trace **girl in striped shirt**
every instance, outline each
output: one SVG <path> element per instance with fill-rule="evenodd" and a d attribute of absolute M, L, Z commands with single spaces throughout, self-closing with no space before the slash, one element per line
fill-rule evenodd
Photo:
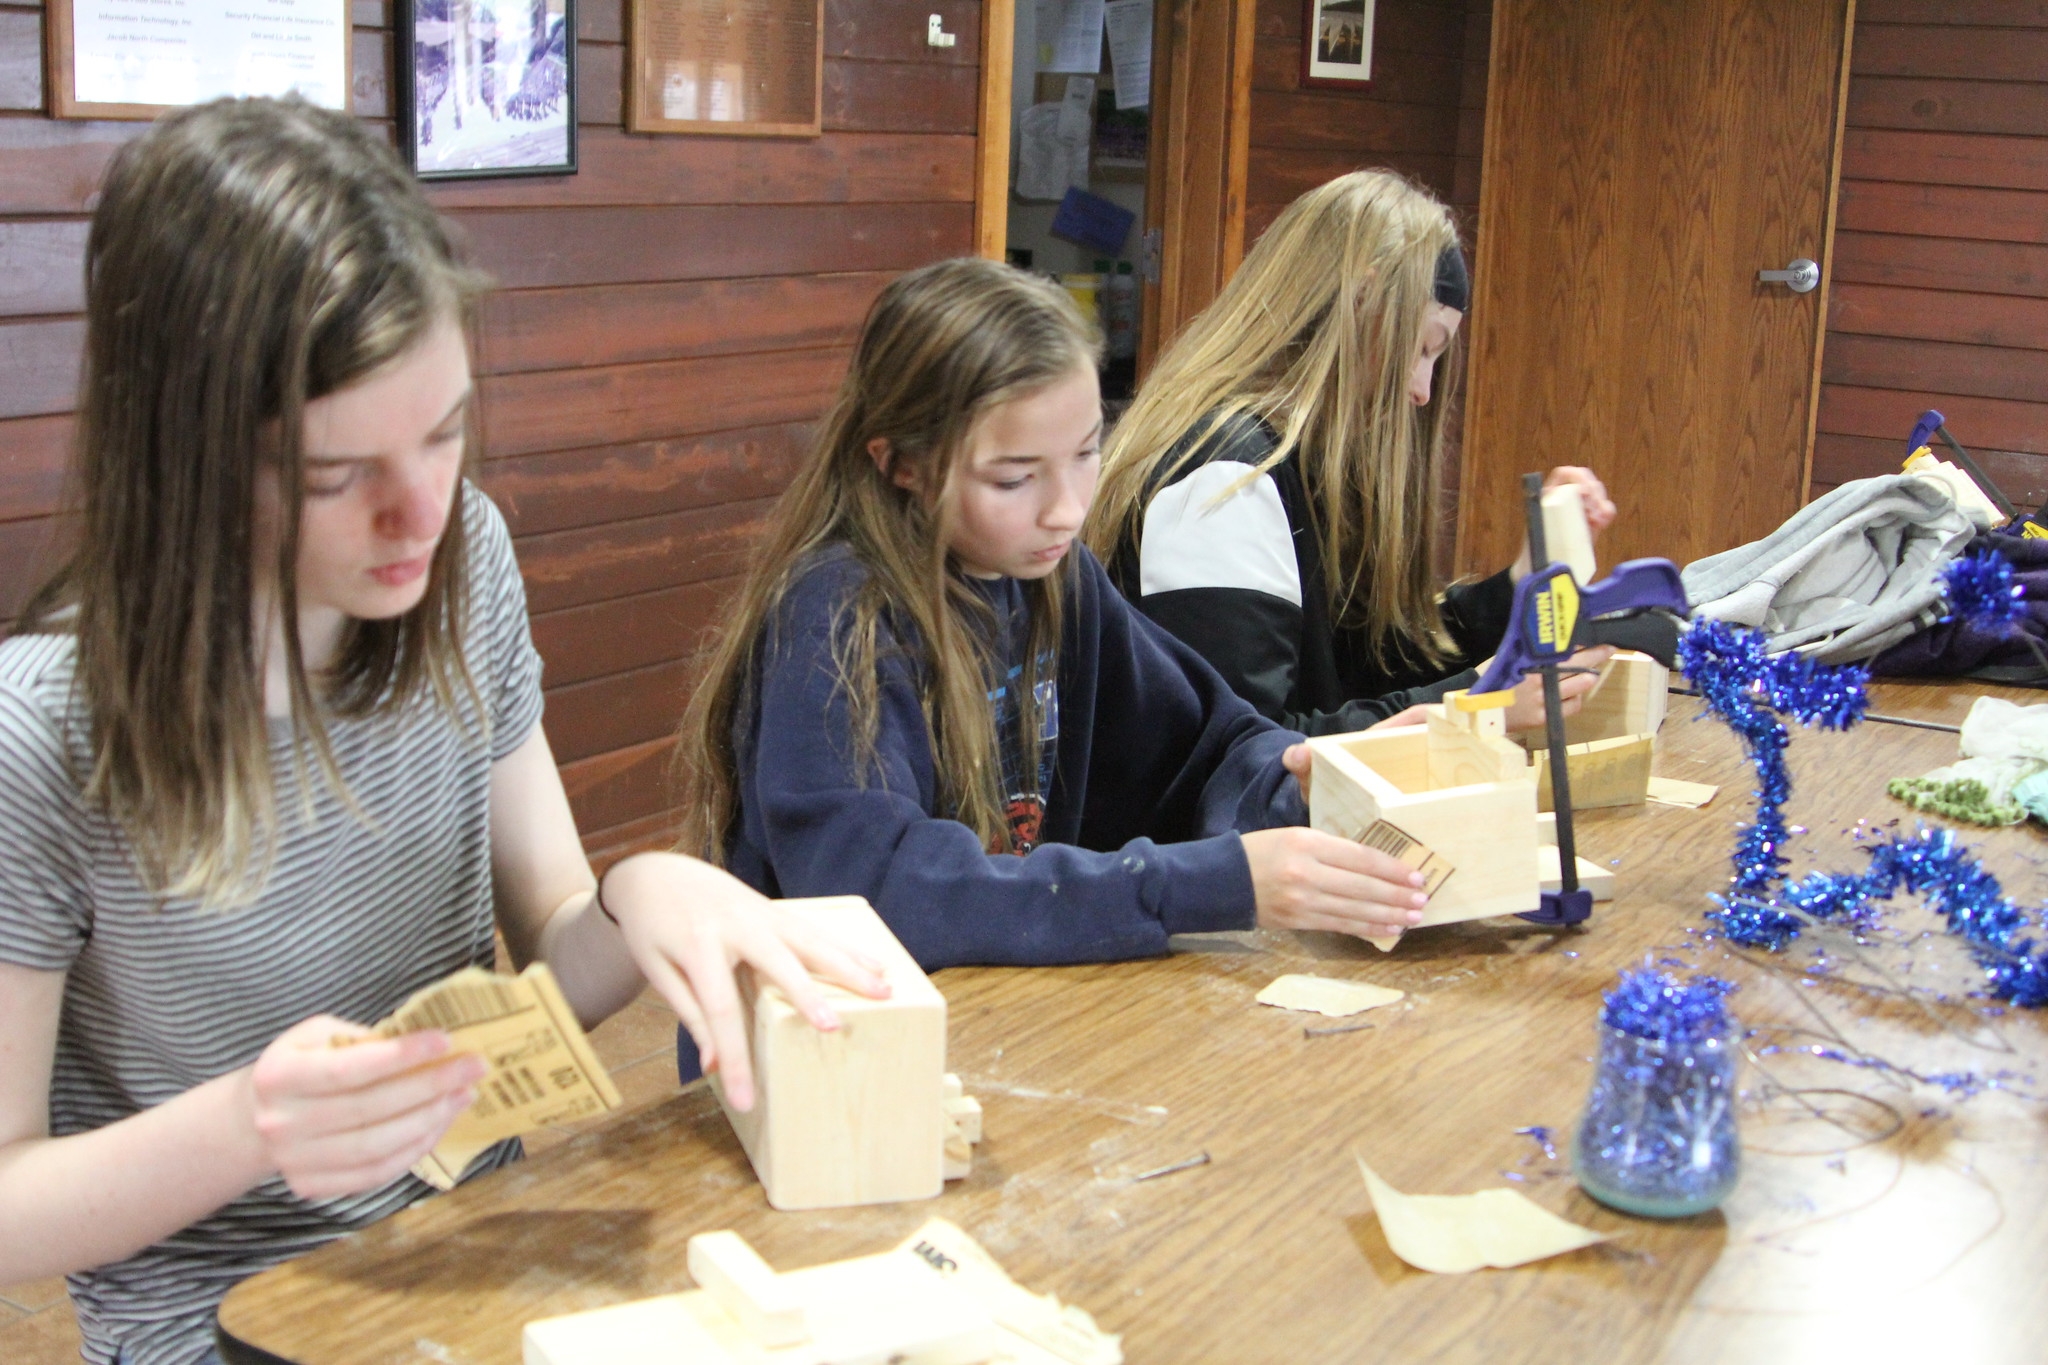
<path fill-rule="evenodd" d="M 88 238 L 88 335 L 74 474 L 79 495 L 77 548 L 0 650 L 0 1079 L 0 1284 L 68 1272 L 89 1361 L 176 1365 L 210 1358 L 214 1306 L 238 1279 L 371 1223 L 430 1192 L 407 1171 L 468 1104 L 482 1067 L 436 1031 L 335 1049 L 425 985 L 494 956 L 494 926 L 519 962 L 546 960 L 586 1025 L 602 1020 L 651 982 L 675 1008 L 738 1104 L 751 1094 L 731 972 L 744 959 L 776 981 L 821 1029 L 837 1025 L 808 970 L 879 995 L 874 966 L 808 935 L 734 878 L 687 857 L 640 854 L 593 878 L 539 720 L 543 702 L 520 578 L 503 520 L 466 477 L 472 388 L 462 325 L 479 288 L 410 178 L 372 131 L 300 101 L 222 101 L 171 115 L 115 157 Z M 478 1157 L 478 1172 L 517 1156 L 513 1142 Z"/>

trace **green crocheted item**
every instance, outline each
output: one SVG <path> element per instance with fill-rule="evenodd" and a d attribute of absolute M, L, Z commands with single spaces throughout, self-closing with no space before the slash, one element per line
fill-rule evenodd
<path fill-rule="evenodd" d="M 1923 778 L 1897 778 L 1888 783 L 1887 793 L 1915 808 L 1958 821 L 1990 826 L 2016 825 L 2027 817 L 2027 809 L 2014 800 L 2001 805 L 1991 803 L 1987 789 L 1982 782 L 1972 779 L 1933 781 Z"/>

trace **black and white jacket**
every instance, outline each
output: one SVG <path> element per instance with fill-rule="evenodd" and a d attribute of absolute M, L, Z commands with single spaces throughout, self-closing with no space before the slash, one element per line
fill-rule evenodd
<path fill-rule="evenodd" d="M 1490 656 L 1506 631 L 1512 603 L 1512 582 L 1506 570 L 1486 580 L 1450 587 L 1442 602 L 1444 622 L 1461 655 L 1447 670 L 1423 664 L 1397 642 L 1379 659 L 1363 629 L 1332 625 L 1321 553 L 1299 467 L 1292 456 L 1246 484 L 1244 475 L 1275 449 L 1278 434 L 1253 415 L 1233 418 L 1208 437 L 1198 455 L 1148 498 L 1140 545 L 1120 544 L 1110 567 L 1118 586 L 1146 615 L 1195 649 L 1258 711 L 1287 728 L 1311 735 L 1348 733 L 1477 681 L 1466 663 Z"/>

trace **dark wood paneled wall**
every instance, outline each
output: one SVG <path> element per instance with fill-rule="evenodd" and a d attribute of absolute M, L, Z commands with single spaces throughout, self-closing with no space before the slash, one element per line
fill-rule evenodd
<path fill-rule="evenodd" d="M 1337 176 L 1362 168 L 1388 168 L 1411 176 L 1447 202 L 1455 212 L 1469 253 L 1476 239 L 1493 0 L 1376 0 L 1372 82 L 1358 91 L 1300 85 L 1304 6 L 1300 0 L 1258 0 L 1258 30 L 1254 59 L 1245 237 L 1247 250 L 1295 197 Z M 1461 428 L 1448 431 L 1438 568 L 1449 577 L 1461 477 Z"/>
<path fill-rule="evenodd" d="M 1897 471 L 1913 420 L 1926 407 L 1940 408 L 1956 436 L 2015 500 L 2033 507 L 2048 498 L 2048 5 L 2036 0 L 1858 0 L 1820 407 L 1810 490 L 1815 496 L 1850 479 Z"/>
<path fill-rule="evenodd" d="M 693 651 L 840 376 L 859 317 L 879 287 L 905 268 L 972 250 L 979 0 L 827 0 L 824 136 L 802 140 L 629 136 L 622 131 L 622 0 L 579 0 L 580 175 L 558 179 L 485 181 L 432 190 L 502 289 L 485 307 L 477 338 L 486 485 L 510 519 L 527 582 L 535 637 L 546 660 L 547 726 L 588 846 L 599 855 L 660 838 L 668 822 L 667 758 Z M 81 249 L 95 186 L 108 157 L 139 125 L 52 122 L 43 116 L 41 5 L 0 0 L 0 618 L 10 618 L 50 564 L 50 540 L 70 431 L 82 330 Z M 355 0 L 355 112 L 389 128 L 391 40 L 388 0 Z M 950 50 L 926 47 L 924 26 L 935 9 L 960 41 Z"/>
<path fill-rule="evenodd" d="M 1478 204 L 1491 0 L 1377 0 L 1372 81 L 1361 89 L 1302 88 L 1300 78 L 1304 6 L 1300 0 L 1259 0 L 1253 79 L 1245 239 L 1248 247 L 1292 200 L 1310 188 L 1355 169 L 1381 166 L 1413 177 L 1458 209 L 1469 242 Z"/>

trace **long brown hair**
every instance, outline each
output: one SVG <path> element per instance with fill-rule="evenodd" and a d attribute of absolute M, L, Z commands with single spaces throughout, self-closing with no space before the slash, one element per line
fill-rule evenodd
<path fill-rule="evenodd" d="M 337 663 L 316 694 L 299 641 L 296 575 L 303 494 L 302 429 L 305 404 L 362 380 L 412 349 L 439 320 L 462 317 L 482 289 L 394 154 L 353 118 L 293 99 L 223 100 L 174 113 L 115 155 L 87 239 L 87 337 L 72 475 L 78 530 L 75 552 L 26 609 L 23 630 L 76 634 L 78 683 L 90 714 L 92 761 L 86 794 L 127 832 L 146 882 L 161 894 L 231 905 L 259 890 L 275 848 L 276 809 L 255 594 L 272 584 L 286 651 L 296 764 L 309 752 L 328 781 L 344 793 L 322 711 L 350 717 L 402 706 L 426 690 L 453 707 L 457 690 L 474 691 L 458 647 L 465 604 L 463 517 L 452 515 L 434 555 L 424 601 L 400 618 L 350 623 Z M 274 473 L 283 510 L 274 563 L 254 563 L 258 478 Z"/>
<path fill-rule="evenodd" d="M 1383 656 L 1403 642 L 1435 664 L 1448 650 L 1434 581 L 1435 477 L 1460 362 L 1454 337 L 1430 404 L 1417 410 L 1406 393 L 1428 313 L 1438 258 L 1457 238 L 1449 211 L 1426 191 L 1388 171 L 1362 171 L 1340 177 L 1299 197 L 1275 220 L 1219 296 L 1168 348 L 1105 446 L 1101 488 L 1088 528 L 1090 543 L 1106 558 L 1121 539 L 1139 540 L 1148 496 L 1196 453 L 1206 435 L 1238 414 L 1251 413 L 1278 428 L 1279 442 L 1257 471 L 1267 471 L 1297 451 L 1324 562 L 1332 621 L 1366 630 Z"/>
<path fill-rule="evenodd" d="M 870 778 L 876 755 L 879 668 L 888 650 L 912 651 L 944 814 L 973 828 L 992 851 L 1015 847 L 1004 811 L 998 738 L 986 693 L 993 683 L 990 610 L 950 563 L 946 544 L 954 479 L 977 423 L 996 405 L 1034 392 L 1096 361 L 1098 342 L 1063 289 L 991 261 L 956 258 L 900 276 L 880 293 L 866 317 L 851 367 L 802 467 L 782 497 L 745 581 L 710 648 L 704 672 L 681 725 L 677 762 L 684 800 L 681 849 L 722 864 L 739 809 L 735 724 L 751 714 L 761 650 L 774 648 L 774 616 L 788 588 L 829 545 L 842 542 L 866 570 L 865 582 L 840 610 L 833 629 L 834 661 L 852 727 L 847 743 L 860 781 Z M 1059 573 L 1025 585 L 1033 625 L 1016 693 L 1028 775 L 1037 773 L 1036 685 L 1041 663 L 1056 656 L 1066 566 Z M 868 448 L 878 438 L 916 473 L 917 492 L 903 489 L 878 468 Z"/>

